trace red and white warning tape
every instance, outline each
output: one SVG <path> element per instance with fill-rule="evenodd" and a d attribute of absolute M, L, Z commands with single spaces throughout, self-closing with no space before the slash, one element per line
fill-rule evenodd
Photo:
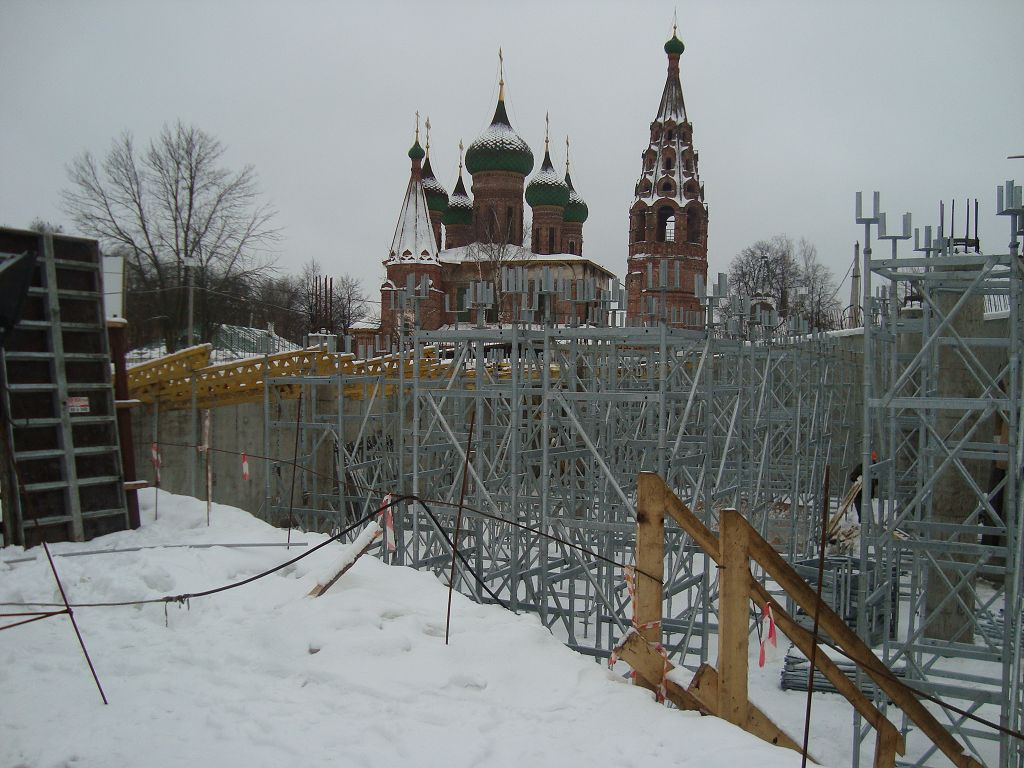
<path fill-rule="evenodd" d="M 387 550 L 392 552 L 396 551 L 397 545 L 394 526 L 393 509 L 392 502 L 393 498 L 393 494 L 387 494 L 383 499 L 378 513 L 383 516 L 385 535 L 385 541 Z"/>
<path fill-rule="evenodd" d="M 776 625 L 770 603 L 765 603 L 762 609 L 762 614 L 760 620 L 762 626 L 767 619 L 768 624 L 767 631 L 760 631 L 761 638 L 759 654 L 759 667 L 764 667 L 766 660 L 766 643 L 770 642 L 773 647 L 777 647 L 777 636 Z"/>
<path fill-rule="evenodd" d="M 241 456 L 242 479 L 246 481 L 250 480 L 250 476 L 249 465 L 247 456 L 246 452 L 242 451 Z"/>
<path fill-rule="evenodd" d="M 632 626 L 620 643 L 619 647 L 623 644 L 630 634 L 644 630 L 658 630 L 660 638 L 661 619 L 657 619 L 649 622 L 639 623 L 636 619 L 635 613 L 636 597 L 636 576 L 635 569 L 631 566 L 623 566 L 623 576 L 631 603 L 633 607 Z M 647 641 L 649 646 L 662 656 L 663 664 L 661 678 L 656 691 L 656 698 L 659 703 L 664 702 L 666 697 L 667 675 L 671 668 L 667 652 L 661 642 Z M 617 648 L 613 650 L 608 662 L 609 668 L 614 667 L 618 660 Z M 635 669 L 630 675 L 635 681 L 636 675 Z"/>
<path fill-rule="evenodd" d="M 157 443 L 153 442 L 151 445 L 151 461 L 154 468 L 156 484 L 159 487 L 161 480 L 161 459 L 159 449 Z"/>

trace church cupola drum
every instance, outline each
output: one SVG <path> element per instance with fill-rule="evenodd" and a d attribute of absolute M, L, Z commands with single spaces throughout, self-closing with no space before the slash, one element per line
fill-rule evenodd
<path fill-rule="evenodd" d="M 695 277 L 707 280 L 707 232 L 708 212 L 698 171 L 698 154 L 694 149 L 692 125 L 687 115 L 680 78 L 680 58 L 686 48 L 673 27 L 673 37 L 663 46 L 668 59 L 668 72 L 656 118 L 650 125 L 649 145 L 642 155 L 642 167 L 629 217 L 629 245 L 626 283 L 627 293 L 627 321 L 634 324 L 664 320 L 671 325 L 681 326 L 700 325 L 701 308 L 695 292 Z"/>

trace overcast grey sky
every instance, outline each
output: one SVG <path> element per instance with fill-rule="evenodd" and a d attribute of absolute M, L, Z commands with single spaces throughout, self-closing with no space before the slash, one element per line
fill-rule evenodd
<path fill-rule="evenodd" d="M 86 148 L 101 156 L 123 128 L 143 143 L 176 118 L 199 126 L 225 143 L 229 165 L 254 164 L 283 231 L 278 266 L 289 272 L 314 257 L 335 274 L 352 273 L 376 295 L 407 180 L 415 110 L 432 119 L 432 167 L 449 191 L 455 183 L 458 139 L 470 143 L 489 123 L 497 93 L 497 49 L 503 47 L 510 114 L 515 128 L 542 158 L 545 112 L 550 112 L 556 165 L 564 163 L 564 135 L 572 136 L 572 180 L 589 205 L 584 254 L 622 276 L 626 261 L 628 210 L 665 78 L 664 42 L 670 35 L 674 2 L 361 2 L 64 2 L 0 0 L 0 223 L 23 227 L 35 216 L 67 224 L 58 202 L 68 160 Z M 1024 90 L 1020 76 L 1024 2 L 808 2 L 678 2 L 679 32 L 687 47 L 681 62 L 682 82 L 709 207 L 709 271 L 724 271 L 733 254 L 750 242 L 779 233 L 810 239 L 839 279 L 847 272 L 860 231 L 853 221 L 855 191 L 879 189 L 890 220 L 909 209 L 916 225 L 936 224 L 939 199 L 981 198 L 983 248 L 1005 251 L 1009 226 L 994 214 L 996 185 L 1006 178 L 1024 179 L 1024 161 L 1005 158 L 1024 153 Z"/>

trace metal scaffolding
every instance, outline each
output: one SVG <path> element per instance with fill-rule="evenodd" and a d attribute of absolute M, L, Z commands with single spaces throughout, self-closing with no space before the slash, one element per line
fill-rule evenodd
<path fill-rule="evenodd" d="M 636 476 L 642 470 L 655 470 L 715 530 L 720 509 L 736 506 L 787 556 L 812 555 L 826 464 L 846 467 L 856 453 L 860 355 L 839 339 L 770 317 L 749 323 L 749 303 L 731 301 L 717 284 L 703 299 L 708 323 L 702 331 L 674 328 L 666 321 L 635 327 L 616 326 L 617 308 L 603 296 L 591 317 L 605 324 L 568 327 L 520 321 L 493 328 L 478 324 L 425 332 L 414 327 L 419 287 L 409 286 L 399 297 L 414 322 L 396 359 L 372 373 L 299 377 L 303 390 L 298 419 L 277 418 L 276 386 L 295 386 L 297 377 L 267 378 L 267 454 L 280 455 L 295 436 L 299 466 L 293 494 L 290 469 L 281 465 L 268 481 L 268 513 L 277 520 L 292 516 L 307 528 L 329 529 L 366 510 L 386 490 L 442 501 L 428 510 L 413 502 L 395 522 L 401 531 L 395 561 L 447 573 L 465 469 L 467 493 L 458 547 L 485 585 L 515 608 L 536 611 L 548 627 L 575 649 L 605 658 L 630 624 L 630 607 L 621 569 L 584 553 L 596 552 L 616 563 L 630 563 L 634 546 Z M 708 660 L 716 624 L 717 576 L 681 531 L 669 527 L 667 545 L 665 644 L 675 659 L 692 668 Z M 485 600 L 483 587 L 460 568 L 456 575 L 458 588 Z M 481 288 L 473 307 L 485 317 L 489 292 Z"/>
<path fill-rule="evenodd" d="M 265 515 L 328 531 L 371 511 L 385 492 L 417 497 L 398 513 L 395 562 L 433 570 L 447 580 L 454 541 L 467 564 L 455 568 L 455 587 L 483 602 L 492 593 L 516 609 L 536 612 L 549 629 L 577 651 L 605 658 L 632 623 L 631 604 L 620 564 L 632 563 L 636 532 L 636 481 L 640 471 L 653 470 L 714 531 L 722 508 L 735 508 L 792 563 L 817 559 L 822 510 L 838 511 L 850 468 L 863 468 L 859 555 L 829 560 L 831 599 L 889 666 L 921 689 L 1013 730 L 1021 727 L 1021 470 L 1021 264 L 1018 256 L 1022 217 L 1020 188 L 1009 184 L 999 202 L 1013 233 L 1007 255 L 983 255 L 966 239 L 926 230 L 913 257 L 898 256 L 899 244 L 910 237 L 909 215 L 898 235 L 887 232 L 876 195 L 871 213 L 857 212 L 865 231 L 863 259 L 864 332 L 821 333 L 766 312 L 751 314 L 749 299 L 727 296 L 722 280 L 701 296 L 704 327 L 675 329 L 667 316 L 623 327 L 619 292 L 576 286 L 571 295 L 585 297 L 587 326 L 536 322 L 529 297 L 561 289 L 514 274 L 503 275 L 504 291 L 524 294 L 514 320 L 485 326 L 495 291 L 481 283 L 468 293 L 477 322 L 429 331 L 417 327 L 418 308 L 427 288 L 411 285 L 394 292 L 404 326 L 397 354 L 329 370 L 264 377 L 266 456 L 296 456 L 296 469 L 281 461 L 267 477 Z M 662 640 L 674 664 L 692 669 L 709 660 L 716 644 L 718 573 L 680 529 L 667 526 Z M 957 714 L 946 714 L 950 729 L 986 764 L 1024 765 L 1019 742 Z M 908 765 L 932 765 L 937 758 L 903 720 Z M 855 715 L 853 766 L 870 729 Z M 985 307 L 1006 315 L 1006 334 L 985 325 Z M 892 253 L 875 259 L 871 242 L 888 239 Z"/>
<path fill-rule="evenodd" d="M 871 509 L 872 487 L 877 484 L 874 514 L 865 516 L 860 538 L 861 570 L 861 617 L 872 599 L 886 604 L 891 623 L 883 634 L 882 658 L 891 667 L 903 667 L 909 683 L 965 710 L 1019 731 L 1022 723 L 1021 652 L 1021 426 L 1021 344 L 1024 339 L 1019 242 L 1022 221 L 1021 188 L 1010 182 L 999 190 L 998 214 L 1009 217 L 1011 234 L 1008 254 L 983 254 L 976 239 L 954 237 L 955 226 L 915 232 L 914 255 L 899 256 L 898 243 L 911 237 L 909 213 L 899 236 L 888 233 L 876 192 L 871 213 L 864 213 L 858 194 L 857 221 L 864 226 L 863 291 L 866 320 L 864 365 L 863 509 Z M 949 728 L 987 765 L 1022 766 L 1022 742 L 944 709 Z M 936 765 L 934 749 L 920 749 L 908 735 L 907 765 Z M 997 308 L 1006 319 L 1006 333 L 985 328 L 985 308 Z M 891 252 L 876 259 L 871 249 L 872 235 L 891 242 Z M 870 730 L 857 720 L 860 739 Z"/>

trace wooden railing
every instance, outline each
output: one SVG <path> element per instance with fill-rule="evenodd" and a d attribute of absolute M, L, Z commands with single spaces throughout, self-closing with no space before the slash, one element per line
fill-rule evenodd
<path fill-rule="evenodd" d="M 634 631 L 628 634 L 615 653 L 637 671 L 637 682 L 651 688 L 663 688 L 667 697 L 681 708 L 718 716 L 773 744 L 801 751 L 801 747 L 748 700 L 749 601 L 770 607 L 779 628 L 876 731 L 875 768 L 893 768 L 897 754 L 904 755 L 906 743 L 897 729 L 821 649 L 815 647 L 815 640 L 750 573 L 751 559 L 808 615 L 818 612 L 820 629 L 900 708 L 952 763 L 960 768 L 981 768 L 981 764 L 934 718 L 911 689 L 897 679 L 846 623 L 818 598 L 814 590 L 736 510 L 723 510 L 720 519 L 720 536 L 716 536 L 671 490 L 658 475 L 646 471 L 638 477 L 636 569 L 634 596 Z M 664 572 L 664 522 L 669 515 L 719 567 L 719 652 L 717 669 L 703 664 L 686 688 L 666 678 L 672 667 L 661 650 L 662 583 L 650 576 Z"/>

